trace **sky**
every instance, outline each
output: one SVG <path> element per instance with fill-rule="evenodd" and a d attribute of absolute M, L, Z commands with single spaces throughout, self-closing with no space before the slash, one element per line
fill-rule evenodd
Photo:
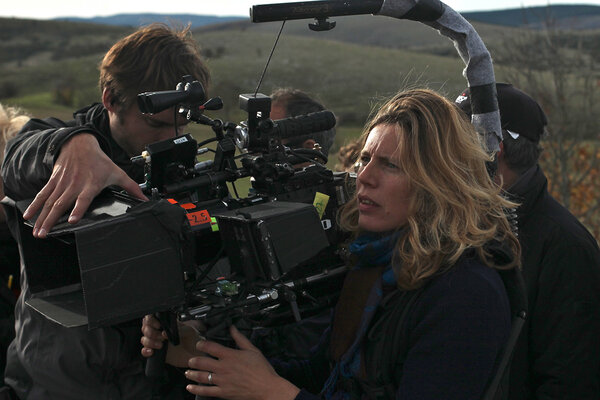
<path fill-rule="evenodd" d="M 124 1 L 120 0 L 83 1 L 78 0 L 33 0 L 29 1 L 3 1 L 0 10 L 0 17 L 9 17 L 43 19 L 51 19 L 57 17 L 71 16 L 82 17 L 107 16 L 116 14 L 131 13 L 192 14 L 230 16 L 249 16 L 249 10 L 252 5 L 289 2 L 285 0 L 212 0 L 180 1 L 173 2 L 162 0 Z M 562 4 L 581 4 L 600 5 L 600 0 L 454 0 L 447 0 L 444 2 L 457 11 L 474 11 L 493 10 Z"/>

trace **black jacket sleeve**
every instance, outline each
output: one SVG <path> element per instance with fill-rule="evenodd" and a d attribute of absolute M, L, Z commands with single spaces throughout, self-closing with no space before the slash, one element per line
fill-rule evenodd
<path fill-rule="evenodd" d="M 19 134 L 8 142 L 5 152 L 5 156 L 2 166 L 2 176 L 5 194 L 15 200 L 29 199 L 34 197 L 50 178 L 54 163 L 60 152 L 62 145 L 73 136 L 80 133 L 92 133 L 99 141 L 101 146 L 105 151 L 108 147 L 105 139 L 97 129 L 90 124 L 76 125 L 75 121 L 66 123 L 57 119 L 50 118 L 44 120 L 32 119 L 24 126 Z"/>

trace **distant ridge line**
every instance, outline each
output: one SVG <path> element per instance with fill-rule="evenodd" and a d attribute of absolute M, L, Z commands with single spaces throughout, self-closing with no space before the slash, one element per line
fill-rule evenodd
<path fill-rule="evenodd" d="M 222 23 L 249 19 L 245 17 L 232 16 L 197 15 L 195 14 L 173 14 L 151 13 L 137 13 L 133 14 L 117 14 L 109 16 L 86 17 L 59 17 L 52 19 L 59 21 L 84 22 L 108 25 L 123 26 L 131 26 L 135 27 L 148 24 L 154 22 L 164 22 L 166 23 L 174 21 L 185 23 L 189 23 L 194 27 L 198 27 L 206 25 Z"/>
<path fill-rule="evenodd" d="M 481 11 L 465 12 L 461 13 L 467 20 L 514 27 L 527 27 L 531 28 L 542 27 L 544 23 L 551 19 L 555 21 L 558 27 L 571 27 L 577 23 L 576 29 L 595 29 L 600 28 L 600 6 L 580 4 L 580 5 L 564 5 L 558 5 L 540 6 L 521 8 L 516 8 L 493 11 Z M 589 21 L 592 23 L 585 23 Z"/>
<path fill-rule="evenodd" d="M 543 27 L 546 22 L 552 20 L 559 27 L 574 29 L 600 29 L 600 6 L 581 4 L 577 5 L 567 4 L 504 9 L 488 11 L 476 11 L 462 12 L 463 16 L 470 21 L 474 21 L 503 26 L 516 27 L 538 28 Z M 235 16 L 223 16 L 188 14 L 137 13 L 135 14 L 118 14 L 110 16 L 102 16 L 85 18 L 81 17 L 58 17 L 53 20 L 91 23 L 118 26 L 131 26 L 135 27 L 148 24 L 152 22 L 180 22 L 185 24 L 190 23 L 193 28 L 197 28 L 208 25 L 220 24 L 232 22 L 249 21 L 249 17 Z"/>

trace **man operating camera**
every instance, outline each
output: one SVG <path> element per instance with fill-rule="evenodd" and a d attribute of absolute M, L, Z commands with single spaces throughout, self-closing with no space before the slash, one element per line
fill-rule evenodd
<path fill-rule="evenodd" d="M 145 198 L 137 183 L 143 182 L 143 167 L 131 163 L 130 158 L 140 153 L 147 144 L 172 137 L 188 122 L 180 116 L 176 121 L 172 108 L 153 115 L 142 115 L 136 104 L 136 95 L 141 92 L 173 89 L 184 75 L 190 75 L 207 88 L 209 74 L 188 29 L 174 30 L 164 25 L 156 24 L 140 29 L 115 43 L 105 56 L 100 66 L 100 85 L 102 101 L 75 112 L 73 121 L 65 122 L 55 119 L 31 120 L 7 146 L 2 172 L 7 196 L 15 200 L 35 198 L 23 215 L 25 220 L 34 220 L 33 237 L 46 238 L 49 231 L 61 216 L 71 209 L 68 221 L 73 224 L 79 221 L 95 196 L 107 186 L 118 185 L 137 198 Z M 24 304 L 31 296 L 26 277 L 22 276 L 23 291 L 16 308 L 16 337 L 9 349 L 5 381 L 21 399 L 126 399 L 153 398 L 153 388 L 143 371 L 143 362 L 139 356 L 139 320 L 110 327 L 88 331 L 87 327 L 66 328 L 47 319 Z M 18 222 L 13 218 L 9 223 L 14 233 Z"/>

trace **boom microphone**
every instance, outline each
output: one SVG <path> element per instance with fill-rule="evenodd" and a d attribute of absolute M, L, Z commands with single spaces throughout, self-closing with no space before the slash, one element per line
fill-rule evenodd
<path fill-rule="evenodd" d="M 371 14 L 377 13 L 382 8 L 383 0 L 327 0 L 325 1 L 309 1 L 259 5 L 252 6 L 250 13 L 251 21 L 256 23 L 259 22 L 268 22 L 288 20 L 305 19 L 315 18 L 319 19 L 336 16 L 341 16 Z"/>

